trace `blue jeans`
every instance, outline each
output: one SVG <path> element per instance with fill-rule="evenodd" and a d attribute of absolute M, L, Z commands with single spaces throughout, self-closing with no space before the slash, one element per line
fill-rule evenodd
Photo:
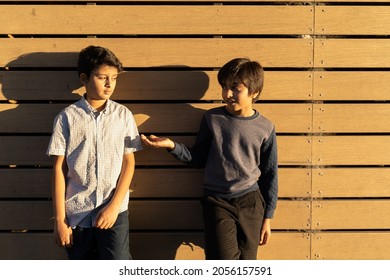
<path fill-rule="evenodd" d="M 113 227 L 107 230 L 95 228 L 96 227 L 86 228 L 76 227 L 73 231 L 73 246 L 67 249 L 68 258 L 72 260 L 131 260 L 132 258 L 130 254 L 129 243 L 129 227 L 128 212 L 124 211 L 118 215 L 118 217 Z"/>

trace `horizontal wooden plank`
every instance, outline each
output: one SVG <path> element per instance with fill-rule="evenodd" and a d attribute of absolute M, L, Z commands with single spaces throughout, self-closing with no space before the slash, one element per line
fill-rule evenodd
<path fill-rule="evenodd" d="M 317 0 L 315 1 L 321 3 L 321 2 L 338 3 L 338 2 L 349 3 L 353 2 L 360 3 L 362 2 L 367 3 L 371 3 L 376 4 L 374 3 L 379 3 L 383 2 L 384 3 L 389 2 L 389 0 Z"/>
<path fill-rule="evenodd" d="M 52 169 L 38 169 L 40 168 L 22 169 L 11 168 L 9 169 L 0 169 L 0 198 L 51 198 L 51 181 Z"/>
<path fill-rule="evenodd" d="M 320 6 L 316 7 L 315 26 L 315 33 L 322 35 L 326 34 L 333 35 L 387 35 L 390 31 L 390 23 L 388 19 L 390 15 L 390 7 L 386 6 L 349 6 Z"/>
<path fill-rule="evenodd" d="M 203 225 L 200 200 L 130 200 L 129 207 L 130 230 L 203 230 Z M 0 201 L 0 230 L 51 230 L 53 226 L 52 213 L 52 203 L 49 201 Z M 304 201 L 288 201 L 280 200 L 278 204 L 272 224 L 272 229 L 308 229 L 310 225 L 309 223 L 310 213 L 310 202 Z"/>
<path fill-rule="evenodd" d="M 311 138 L 304 136 L 278 136 L 278 159 L 280 165 L 311 165 Z M 179 162 L 164 150 L 145 147 L 143 151 L 136 155 L 136 162 L 140 165 L 177 165 Z M 184 143 L 185 145 L 192 146 L 195 141 L 195 137 L 170 137 L 175 141 Z M 0 150 L 1 148 L 1 142 L 0 144 Z"/>
<path fill-rule="evenodd" d="M 136 232 L 130 232 L 130 251 L 134 260 L 204 260 L 204 240 L 203 233 L 199 232 L 154 232 L 150 233 Z M 0 259 L 5 260 L 66 260 L 67 256 L 64 250 L 55 245 L 54 240 L 53 233 L 0 233 Z M 258 259 L 285 260 L 302 260 L 307 259 L 310 254 L 310 239 L 309 234 L 292 232 L 274 232 L 270 243 L 266 246 L 259 247 L 258 255 Z"/>
<path fill-rule="evenodd" d="M 314 88 L 313 97 L 314 100 L 350 100 L 357 101 L 372 100 L 376 101 L 389 100 L 390 96 L 388 92 L 390 85 L 390 71 L 355 71 L 351 72 L 343 71 L 314 71 L 314 80 L 313 84 Z"/>
<path fill-rule="evenodd" d="M 24 233 L 0 233 L 0 247 L 2 248 L 0 251 L 0 259 L 3 260 L 66 260 L 67 256 L 66 251 L 62 249 L 55 244 L 54 237 L 53 233 L 33 233 L 28 232 Z"/>
<path fill-rule="evenodd" d="M 313 197 L 353 197 L 357 198 L 370 197 L 390 197 L 390 169 L 385 167 L 377 168 L 360 168 L 325 168 L 313 169 L 312 174 L 312 179 Z"/>
<path fill-rule="evenodd" d="M 313 164 L 316 165 L 385 165 L 390 164 L 390 151 L 388 148 L 390 144 L 390 136 L 378 136 L 374 135 L 372 136 L 313 136 Z"/>
<path fill-rule="evenodd" d="M 199 169 L 159 169 L 153 168 L 151 169 L 136 169 L 134 177 L 130 187 L 132 191 L 131 198 L 163 198 L 186 197 L 202 197 L 203 170 Z M 311 169 L 303 168 L 287 168 L 283 167 L 278 169 L 279 185 L 279 197 L 308 197 L 311 190 Z"/>
<path fill-rule="evenodd" d="M 312 236 L 312 259 L 331 260 L 390 260 L 390 233 L 388 232 L 375 231 L 373 232 L 319 232 Z"/>
<path fill-rule="evenodd" d="M 315 39 L 314 61 L 315 59 L 314 66 L 322 68 L 329 67 L 342 67 L 340 68 L 357 67 L 375 68 L 388 67 L 390 64 L 390 39 Z"/>
<path fill-rule="evenodd" d="M 312 196 L 318 198 L 346 197 L 350 198 L 377 197 L 390 197 L 390 173 L 387 168 L 318 168 L 314 169 L 308 168 L 292 168 L 280 167 L 279 172 L 279 197 L 305 197 Z M 186 197 L 201 197 L 202 191 L 203 171 L 199 169 L 158 169 L 154 168 L 148 169 L 141 169 L 137 168 L 130 187 L 132 191 L 131 198 L 163 198 Z M 52 169 L 31 168 L 25 169 L 9 168 L 11 169 L 0 169 L 0 197 L 5 198 L 51 198 L 51 193 L 50 185 Z"/>
<path fill-rule="evenodd" d="M 330 133 L 385 133 L 390 132 L 390 126 L 388 122 L 390 118 L 390 104 L 347 104 L 313 104 L 313 131 L 319 133 L 323 132 Z"/>
<path fill-rule="evenodd" d="M 312 212 L 313 229 L 323 230 L 340 229 L 354 229 L 352 230 L 361 229 L 390 229 L 390 220 L 389 216 L 390 210 L 390 199 L 365 199 L 359 200 L 355 200 L 331 200 L 313 201 Z"/>
<path fill-rule="evenodd" d="M 121 2 L 125 2 L 134 3 L 132 2 L 141 3 L 147 3 L 151 2 L 156 3 L 161 3 L 159 2 L 165 3 L 168 1 L 164 0 L 95 0 L 91 2 L 91 0 L 78 0 L 77 2 L 85 3 L 96 3 L 103 2 L 107 3 L 112 2 L 116 3 Z M 260 3 L 265 2 L 269 2 L 269 0 L 224 0 L 224 2 L 258 2 Z M 75 2 L 72 0 L 40 0 L 39 2 L 60 3 Z M 211 3 L 215 3 L 215 0 L 191 0 L 190 2 L 198 2 Z M 21 0 L 16 2 L 24 3 L 33 2 L 37 2 L 36 0 Z M 291 3 L 300 2 L 308 3 L 313 1 L 293 0 L 291 1 Z M 171 0 L 168 2 L 179 2 L 177 3 L 185 2 L 189 2 L 188 0 Z M 275 0 L 272 2 L 283 2 L 286 0 Z M 345 0 L 343 2 L 353 1 L 351 0 Z M 328 2 L 332 2 L 336 0 L 331 0 Z M 363 0 L 356 0 L 356 2 L 361 1 Z M 377 0 L 371 0 L 370 1 L 374 2 Z M 365 0 L 365 2 L 370 2 L 367 0 Z"/>
<path fill-rule="evenodd" d="M 45 155 L 49 142 L 50 137 L 46 136 L 0 136 L 0 165 L 22 165 L 47 166 L 52 164 L 53 159 Z M 311 141 L 309 137 L 303 136 L 277 136 L 279 164 L 284 165 L 311 165 Z M 145 147 L 144 150 L 136 153 L 136 165 L 147 165 L 151 166 L 156 165 L 160 166 L 163 165 L 182 165 L 164 150 Z M 180 137 L 172 137 L 172 139 L 190 146 L 194 144 L 195 138 L 190 136 Z"/>
<path fill-rule="evenodd" d="M 108 48 L 114 52 L 122 62 L 125 67 L 166 67 L 170 66 L 205 67 L 220 67 L 235 57 L 248 57 L 254 60 L 258 60 L 265 67 L 312 67 L 313 40 L 309 38 L 264 38 L 260 39 L 246 38 L 36 38 L 32 39 L 20 38 L 15 39 L 3 38 L 0 42 L 2 49 L 2 55 L 0 59 L 0 67 L 76 67 L 78 52 L 89 45 L 100 45 Z"/>
<path fill-rule="evenodd" d="M 183 68 L 178 70 L 161 69 L 152 71 L 126 71 L 120 75 L 115 92 L 112 97 L 113 100 L 129 101 L 135 100 L 222 100 L 221 88 L 217 80 L 217 71 L 200 71 Z M 48 100 L 52 101 L 61 100 L 78 100 L 85 91 L 79 81 L 77 71 L 0 71 L 0 100 Z M 259 100 L 312 100 L 312 71 L 265 71 L 265 84 Z"/>
<path fill-rule="evenodd" d="M 196 197 L 200 198 L 202 195 L 203 170 L 199 169 L 174 169 L 170 168 L 166 169 L 159 168 L 141 169 L 137 168 L 130 187 L 131 191 L 131 198 L 161 198 Z M 0 198 L 51 198 L 51 190 L 50 186 L 52 169 L 30 168 L 23 169 L 13 168 L 7 169 L 0 169 Z M 309 196 L 311 189 L 311 169 L 301 168 L 283 168 L 279 168 L 279 197 L 305 197 Z"/>
<path fill-rule="evenodd" d="M 314 9 L 310 6 L 299 5 L 285 6 L 280 5 L 274 6 L 251 6 L 207 5 L 123 5 L 119 7 L 114 5 L 0 5 L 0 11 L 8 25 L 0 26 L 0 34 L 69 34 L 110 35 L 114 34 L 139 35 L 183 34 L 188 35 L 206 34 L 210 35 L 241 34 L 311 34 L 313 30 L 313 21 Z M 102 14 L 116 19 L 111 21 L 100 21 L 90 24 L 90 18 L 99 18 Z M 245 21 L 241 20 L 245 16 Z"/>
<path fill-rule="evenodd" d="M 200 122 L 203 115 L 207 110 L 222 106 L 221 104 L 200 104 L 192 103 L 190 104 L 124 104 L 133 112 L 139 132 L 168 133 L 194 133 L 198 132 Z M 50 133 L 52 130 L 54 117 L 67 105 L 57 104 L 0 104 L 0 131 L 7 133 L 21 132 L 30 133 Z M 312 124 L 312 105 L 308 104 L 255 104 L 254 106 L 260 113 L 274 122 L 278 133 L 283 132 L 310 132 Z"/>
<path fill-rule="evenodd" d="M 169 233 L 165 234 L 157 233 L 130 233 L 131 251 L 135 259 L 151 260 L 156 259 L 196 260 L 204 260 L 204 242 L 202 233 Z M 265 246 L 259 247 L 257 259 L 270 260 L 301 260 L 308 259 L 310 255 L 310 241 L 309 234 L 292 232 L 273 232 L 270 243 Z"/>
<path fill-rule="evenodd" d="M 203 229 L 202 215 L 201 210 L 201 205 L 200 201 L 130 201 L 130 224 L 132 229 L 137 230 L 153 229 L 156 230 L 182 229 L 191 230 L 199 230 Z M 309 217 L 310 209 L 309 202 L 303 201 L 290 201 L 280 200 L 278 204 L 272 224 L 272 229 L 309 229 Z"/>

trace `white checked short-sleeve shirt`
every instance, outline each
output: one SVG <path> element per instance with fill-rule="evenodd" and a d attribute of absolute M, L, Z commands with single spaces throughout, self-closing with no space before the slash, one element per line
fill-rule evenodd
<path fill-rule="evenodd" d="M 48 155 L 65 156 L 68 169 L 66 180 L 66 192 L 65 207 L 68 222 L 70 226 L 90 227 L 94 225 L 99 211 L 110 199 L 114 193 L 121 170 L 124 154 L 135 152 L 142 149 L 142 143 L 131 111 L 124 106 L 109 99 L 103 111 L 97 112 L 84 98 L 69 106 L 57 115 L 54 121 L 53 131 L 47 152 Z M 128 191 L 121 206 L 120 212 L 126 211 L 128 207 L 129 197 Z"/>

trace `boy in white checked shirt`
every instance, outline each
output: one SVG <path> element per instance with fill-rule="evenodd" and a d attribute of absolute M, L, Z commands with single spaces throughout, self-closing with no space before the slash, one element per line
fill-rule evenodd
<path fill-rule="evenodd" d="M 141 150 L 142 146 L 133 115 L 126 107 L 109 99 L 114 92 L 118 75 L 123 71 L 122 64 L 110 50 L 101 47 L 89 46 L 79 53 L 78 68 L 81 83 L 85 86 L 86 92 L 82 99 L 66 108 L 55 117 L 52 135 L 48 149 L 47 154 L 54 157 L 52 192 L 55 222 L 54 231 L 56 243 L 60 246 L 66 248 L 69 259 L 131 259 L 129 247 L 129 230 L 128 215 L 129 187 L 134 173 L 135 163 L 134 152 Z"/>

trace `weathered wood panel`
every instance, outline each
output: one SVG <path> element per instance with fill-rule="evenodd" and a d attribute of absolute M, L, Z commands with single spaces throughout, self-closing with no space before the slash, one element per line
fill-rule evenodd
<path fill-rule="evenodd" d="M 390 226 L 390 204 L 388 199 L 363 199 L 347 200 L 344 199 L 340 200 L 331 200 L 313 201 L 312 210 L 312 228 L 320 230 L 343 229 L 372 229 L 370 230 L 379 229 L 388 229 Z"/>
<path fill-rule="evenodd" d="M 136 232 L 130 232 L 130 249 L 133 259 L 138 260 L 200 260 L 204 259 L 204 244 L 202 232 L 181 232 L 177 233 L 163 232 L 148 233 Z M 0 233 L 0 260 L 60 260 L 67 259 L 65 250 L 58 247 L 54 242 L 54 237 L 52 233 Z M 292 232 L 273 232 L 271 242 L 266 246 L 259 247 L 258 255 L 258 259 L 265 259 L 269 260 L 276 259 L 290 259 L 303 260 L 309 258 L 310 246 L 310 239 L 309 234 Z"/>
<path fill-rule="evenodd" d="M 390 104 L 314 104 L 313 111 L 313 131 L 320 133 L 386 133 L 390 132 L 390 125 L 389 121 L 390 117 Z"/>
<path fill-rule="evenodd" d="M 165 168 L 137 168 L 130 187 L 131 191 L 131 198 L 178 198 L 182 197 L 191 198 L 202 197 L 203 169 L 191 169 L 183 168 L 179 169 Z M 25 168 L 21 169 L 17 168 L 11 168 L 7 169 L 0 169 L 0 197 L 5 198 L 51 198 L 51 187 L 50 189 L 52 169 L 48 168 Z M 309 197 L 311 189 L 311 169 L 307 168 L 279 168 L 279 197 Z"/>
<path fill-rule="evenodd" d="M 143 230 L 147 229 L 162 230 L 176 229 L 197 230 L 203 229 L 202 213 L 200 201 L 156 201 L 130 201 L 129 210 L 130 208 L 130 227 L 135 230 Z M 278 207 L 275 213 L 275 217 L 272 222 L 272 229 L 308 229 L 310 225 L 310 202 L 295 200 L 297 201 L 281 200 L 278 203 Z"/>
<path fill-rule="evenodd" d="M 49 136 L 0 136 L 0 165 L 30 165 L 37 166 L 41 165 L 45 166 L 52 165 L 52 159 L 45 154 L 49 143 Z M 278 136 L 279 162 L 282 165 L 311 165 L 311 142 L 310 137 L 302 136 Z M 136 153 L 136 164 L 149 166 L 158 165 L 182 165 L 179 161 L 175 159 L 164 150 L 145 147 L 144 150 Z M 188 137 L 170 137 L 174 140 L 190 146 L 194 144 L 195 138 L 188 135 Z"/>
<path fill-rule="evenodd" d="M 120 75 L 115 92 L 112 97 L 113 100 L 146 100 L 150 101 L 161 100 L 222 100 L 221 93 L 221 88 L 217 80 L 217 71 L 201 71 L 184 69 L 180 70 L 171 70 L 163 69 L 156 71 L 126 71 Z M 84 88 L 82 88 L 76 71 L 1 71 L 0 76 L 0 100 L 32 100 L 51 101 L 78 100 L 84 92 Z M 312 71 L 265 71 L 265 84 L 260 100 L 312 100 Z"/>
<path fill-rule="evenodd" d="M 309 38 L 305 39 L 299 38 L 266 38 L 262 39 L 244 38 L 114 38 L 40 38 L 28 39 L 24 38 L 6 39 L 2 38 L 0 42 L 2 53 L 0 57 L 0 67 L 77 67 L 77 56 L 80 50 L 90 45 L 102 45 L 113 51 L 121 60 L 125 67 L 159 67 L 163 66 L 214 67 L 220 67 L 228 61 L 236 57 L 248 57 L 254 60 L 259 60 L 264 67 L 313 67 L 313 40 Z"/>
<path fill-rule="evenodd" d="M 202 230 L 203 226 L 201 204 L 200 200 L 130 200 L 129 207 L 129 212 L 130 228 L 133 230 Z M 30 230 L 52 230 L 53 225 L 52 216 L 52 203 L 49 201 L 0 201 L 0 230 L 15 230 L 19 231 Z M 282 200 L 278 202 L 278 208 L 272 224 L 273 229 L 309 229 L 310 225 L 310 202 L 306 201 Z"/>
<path fill-rule="evenodd" d="M 130 246 L 134 256 L 137 259 L 170 259 L 185 260 L 204 259 L 203 238 L 203 233 L 193 234 L 180 233 L 176 234 L 159 234 L 133 233 L 131 236 L 132 245 Z M 308 234 L 302 233 L 291 233 L 273 232 L 270 243 L 266 246 L 260 246 L 258 252 L 258 259 L 268 260 L 277 259 L 296 259 L 301 260 L 308 259 L 309 255 L 304 252 L 310 252 L 310 239 Z"/>
<path fill-rule="evenodd" d="M 331 68 L 335 67 L 348 68 L 352 67 L 375 68 L 387 68 L 390 64 L 390 39 L 315 39 L 315 46 L 314 55 L 315 59 L 314 66 L 322 68 L 327 67 Z"/>
<path fill-rule="evenodd" d="M 388 232 L 375 231 L 369 232 L 360 231 L 358 232 L 322 232 L 314 234 L 312 238 L 312 259 L 331 260 L 390 260 L 390 233 Z"/>
<path fill-rule="evenodd" d="M 134 3 L 132 2 L 140 3 L 144 3 L 146 4 L 151 2 L 154 3 L 161 3 L 159 2 L 165 3 L 168 1 L 164 0 L 94 0 L 92 3 L 91 0 L 80 0 L 76 1 L 79 2 L 94 5 L 95 3 L 108 2 L 118 3 L 122 2 Z M 268 0 L 224 0 L 224 2 L 257 2 L 261 3 L 264 2 L 268 3 L 270 1 Z M 60 2 L 58 3 L 75 2 L 72 0 L 41 0 L 39 2 L 46 2 L 53 3 Z M 215 0 L 192 0 L 189 2 L 215 3 L 216 3 Z M 188 2 L 188 0 L 171 0 L 168 2 L 174 2 L 179 4 L 182 2 Z M 21 3 L 25 2 L 27 3 L 30 2 L 37 2 L 36 0 L 23 0 L 19 1 L 16 1 Z M 306 3 L 309 1 L 297 0 L 292 0 L 291 3 L 299 2 L 303 2 Z M 272 2 L 283 2 L 286 0 L 275 0 Z M 346 1 L 342 1 L 345 2 L 351 1 L 353 0 L 348 0 Z M 374 2 L 377 0 L 369 0 Z M 386 0 L 382 0 L 382 2 L 386 2 Z M 335 1 L 336 0 L 332 0 L 331 2 Z M 370 2 L 366 0 L 365 2 Z"/>
<path fill-rule="evenodd" d="M 67 34 L 112 35 L 121 34 L 125 35 L 146 34 L 150 35 L 163 34 L 197 35 L 202 34 L 220 35 L 229 34 L 309 34 L 313 33 L 313 7 L 296 5 L 286 6 L 262 6 L 191 5 L 149 5 L 145 6 L 137 5 L 112 6 L 90 5 L 1 5 L 0 12 L 7 24 L 0 26 L 0 34 Z M 90 24 L 90 18 L 99 18 L 103 13 L 106 18 L 116 18 L 110 21 L 104 20 Z"/>
<path fill-rule="evenodd" d="M 390 99 L 390 95 L 388 91 L 390 87 L 390 71 L 354 71 L 350 72 L 346 71 L 314 71 L 313 92 L 313 99 L 318 100 L 362 101 L 386 101 Z"/>
<path fill-rule="evenodd" d="M 312 174 L 312 193 L 313 197 L 334 198 L 343 197 L 348 198 L 379 197 L 390 198 L 390 171 L 388 167 L 370 168 L 358 167 L 360 168 L 323 168 L 313 169 Z"/>
<path fill-rule="evenodd" d="M 55 244 L 54 237 L 53 233 L 0 233 L 0 247 L 2 248 L 0 251 L 0 260 L 63 260 L 67 259 L 67 257 L 65 249 L 62 249 Z"/>
<path fill-rule="evenodd" d="M 390 22 L 388 19 L 390 15 L 390 7 L 386 6 L 316 6 L 315 27 L 315 33 L 323 35 L 325 34 L 330 35 L 386 35 L 390 33 Z"/>
<path fill-rule="evenodd" d="M 134 177 L 130 187 L 132 191 L 131 198 L 163 198 L 186 197 L 202 197 L 203 169 L 160 169 L 152 168 L 150 169 L 136 169 Z M 286 168 L 284 167 L 279 169 L 279 198 L 300 197 L 308 197 L 311 190 L 311 169 L 303 168 Z"/>
<path fill-rule="evenodd" d="M 125 104 L 133 113 L 140 132 L 167 133 L 194 133 L 198 131 L 200 122 L 203 115 L 207 110 L 221 106 L 221 104 L 200 104 L 192 103 L 184 104 Z M 52 130 L 54 118 L 61 110 L 67 106 L 62 104 L 0 104 L 0 131 L 8 133 L 22 132 L 33 133 L 50 133 Z M 267 118 L 272 119 L 276 127 L 277 132 L 307 132 L 311 131 L 311 127 L 312 105 L 298 104 L 292 106 L 289 104 L 255 104 L 254 108 L 261 112 Z"/>
<path fill-rule="evenodd" d="M 277 136 L 278 146 L 278 159 L 280 165 L 311 165 L 311 138 L 304 136 Z M 139 155 L 136 155 L 136 161 L 140 165 L 177 165 L 179 162 L 166 152 L 160 149 L 158 150 L 151 148 L 146 147 Z M 195 143 L 195 138 L 191 137 L 171 137 L 173 141 L 181 142 L 187 145 L 191 146 Z"/>
<path fill-rule="evenodd" d="M 390 163 L 390 151 L 388 148 L 390 144 L 390 136 L 378 136 L 374 135 L 370 136 L 363 136 L 313 136 L 313 165 L 386 165 Z"/>

